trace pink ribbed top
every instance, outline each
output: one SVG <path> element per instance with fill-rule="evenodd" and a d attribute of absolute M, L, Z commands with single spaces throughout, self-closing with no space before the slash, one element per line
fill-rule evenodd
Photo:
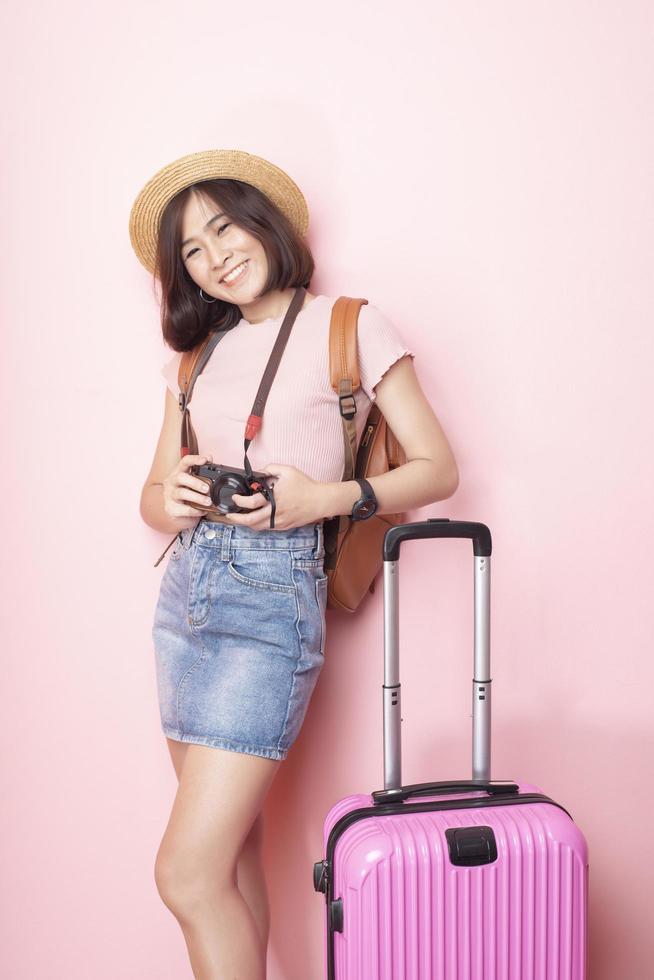
<path fill-rule="evenodd" d="M 331 387 L 329 377 L 329 330 L 331 311 L 337 297 L 317 295 L 297 316 L 265 406 L 262 426 L 248 450 L 248 458 L 254 470 L 262 470 L 269 464 L 294 465 L 316 481 L 335 482 L 342 479 L 344 464 L 343 431 L 337 396 Z M 282 321 L 281 315 L 253 324 L 243 318 L 219 343 L 195 384 L 189 407 L 200 453 L 212 455 L 214 463 L 243 468 L 244 429 L 270 353 Z M 415 356 L 402 342 L 394 325 L 374 304 L 361 306 L 358 325 L 358 341 L 361 387 L 355 396 L 357 407 L 355 421 L 359 440 L 370 405 L 375 398 L 375 387 L 390 366 L 404 355 Z M 177 377 L 182 354 L 178 352 L 162 366 L 161 372 L 176 399 L 179 393 Z"/>

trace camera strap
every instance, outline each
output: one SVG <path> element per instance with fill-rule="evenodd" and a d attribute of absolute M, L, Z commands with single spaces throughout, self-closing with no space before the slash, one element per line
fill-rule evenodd
<path fill-rule="evenodd" d="M 247 454 L 250 444 L 261 427 L 264 408 L 292 328 L 296 318 L 302 306 L 306 293 L 305 287 L 299 286 L 296 290 L 283 320 L 268 361 L 253 404 L 252 410 L 246 425 L 244 443 L 244 470 L 248 481 L 252 480 L 252 469 Z M 273 490 L 271 486 L 265 494 L 271 502 L 271 518 L 270 527 L 274 529 L 275 503 Z"/>
<path fill-rule="evenodd" d="M 262 492 L 271 504 L 271 516 L 270 527 L 274 529 L 275 501 L 272 486 L 263 486 L 253 478 L 253 471 L 247 455 L 248 448 L 261 427 L 264 407 L 285 348 L 294 322 L 302 306 L 306 293 L 305 286 L 298 286 L 295 292 L 281 325 L 262 378 L 246 425 L 244 443 L 244 471 L 251 489 Z M 192 351 L 186 353 L 180 365 L 179 378 L 179 406 L 182 413 L 181 434 L 181 455 L 197 454 L 198 450 L 188 408 L 195 382 L 209 360 L 216 346 L 233 327 L 210 333 L 200 345 Z"/>

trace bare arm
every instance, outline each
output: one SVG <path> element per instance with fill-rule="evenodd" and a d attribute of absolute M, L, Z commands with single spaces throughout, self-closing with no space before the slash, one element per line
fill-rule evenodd
<path fill-rule="evenodd" d="M 190 506 L 185 500 L 191 500 L 206 507 L 211 506 L 210 497 L 198 491 L 205 487 L 204 482 L 186 471 L 189 466 L 206 460 L 211 457 L 190 454 L 180 459 L 181 430 L 181 414 L 178 403 L 168 387 L 166 393 L 164 418 L 153 461 L 141 493 L 140 514 L 145 523 L 156 530 L 166 533 L 173 533 L 194 525 L 203 513 Z"/>
<path fill-rule="evenodd" d="M 459 479 L 458 467 L 445 434 L 419 383 L 411 357 L 405 355 L 391 367 L 375 388 L 377 403 L 389 426 L 405 452 L 408 463 L 389 472 L 373 477 L 369 481 L 378 500 L 378 513 L 393 513 L 423 506 L 452 496 L 458 487 Z M 360 498 L 361 490 L 355 481 L 324 484 L 325 498 L 325 513 L 329 515 L 350 514 L 354 503 Z"/>

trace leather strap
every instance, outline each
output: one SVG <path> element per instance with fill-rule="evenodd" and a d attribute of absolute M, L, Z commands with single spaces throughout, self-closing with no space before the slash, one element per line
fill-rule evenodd
<path fill-rule="evenodd" d="M 244 469 L 247 479 L 251 481 L 253 473 L 247 454 L 251 442 L 261 427 L 264 408 L 275 376 L 297 315 L 302 307 L 307 292 L 303 285 L 295 288 L 293 297 L 284 317 L 270 355 L 254 401 L 251 413 L 246 424 L 244 443 Z M 215 348 L 228 330 L 212 332 L 195 350 L 186 353 L 181 360 L 178 373 L 178 381 L 180 389 L 179 404 L 182 412 L 181 437 L 181 456 L 198 453 L 197 441 L 191 425 L 188 406 L 196 379 L 204 368 Z M 270 487 L 271 518 L 269 527 L 274 528 L 276 506 L 273 488 Z"/>
<path fill-rule="evenodd" d="M 340 379 L 349 378 L 352 382 L 352 391 L 356 391 L 360 386 L 360 381 L 357 344 L 357 323 L 360 307 L 368 303 L 367 299 L 341 296 L 336 301 L 333 307 L 330 329 L 330 378 L 332 387 L 338 394 Z"/>
<path fill-rule="evenodd" d="M 346 482 L 354 478 L 357 453 L 357 439 L 355 417 L 357 408 L 354 394 L 360 387 L 357 330 L 360 307 L 368 303 L 367 299 L 342 296 L 336 300 L 332 309 L 329 340 L 329 361 L 330 381 L 332 388 L 338 395 L 343 428 L 344 462 L 342 481 Z M 324 523 L 324 546 L 329 562 L 333 562 L 338 548 L 338 539 L 349 527 L 350 515 L 337 515 Z"/>
<path fill-rule="evenodd" d="M 306 293 L 305 287 L 298 286 L 285 315 L 260 383 L 246 427 L 244 444 L 245 454 L 244 468 L 249 479 L 251 475 L 251 470 L 247 455 L 247 451 L 252 440 L 261 427 L 263 412 L 273 380 L 276 374 L 293 325 L 303 303 Z"/>
<path fill-rule="evenodd" d="M 192 350 L 185 353 L 180 363 L 179 372 L 179 384 L 180 390 L 185 396 L 186 403 L 190 400 L 195 381 L 206 365 L 216 346 L 233 327 L 210 333 L 200 345 Z"/>
<path fill-rule="evenodd" d="M 339 404 L 343 425 L 344 455 L 344 468 L 342 480 L 348 481 L 354 478 L 357 452 L 357 439 L 355 419 L 356 405 L 354 394 L 360 387 L 360 377 L 358 357 L 357 328 L 360 308 L 369 302 L 364 298 L 354 298 L 342 296 L 337 299 L 333 307 L 330 328 L 329 352 L 330 360 L 330 379 L 332 388 L 339 396 Z"/>
<path fill-rule="evenodd" d="M 210 333 L 204 341 L 194 349 L 185 353 L 180 362 L 178 376 L 180 408 L 182 412 L 181 451 L 182 457 L 190 452 L 197 453 L 197 443 L 190 422 L 188 407 L 195 382 L 207 363 L 217 345 L 231 328 Z M 251 472 L 247 458 L 247 450 L 252 440 L 261 426 L 264 407 L 294 322 L 306 295 L 306 289 L 300 285 L 296 290 L 282 323 L 263 375 L 246 427 L 245 440 L 245 469 L 249 476 Z"/>
<path fill-rule="evenodd" d="M 217 345 L 231 328 L 210 333 L 200 345 L 192 350 L 185 352 L 180 362 L 178 373 L 178 385 L 180 389 L 179 403 L 182 413 L 181 436 L 181 457 L 190 453 L 197 454 L 197 442 L 192 427 L 188 407 L 196 379 L 203 370 Z"/>

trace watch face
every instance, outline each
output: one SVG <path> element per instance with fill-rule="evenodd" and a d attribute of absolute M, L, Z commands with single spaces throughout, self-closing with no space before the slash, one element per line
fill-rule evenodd
<path fill-rule="evenodd" d="M 361 520 L 369 517 L 373 515 L 377 509 L 374 501 L 370 500 L 364 500 L 357 508 L 357 518 Z"/>

